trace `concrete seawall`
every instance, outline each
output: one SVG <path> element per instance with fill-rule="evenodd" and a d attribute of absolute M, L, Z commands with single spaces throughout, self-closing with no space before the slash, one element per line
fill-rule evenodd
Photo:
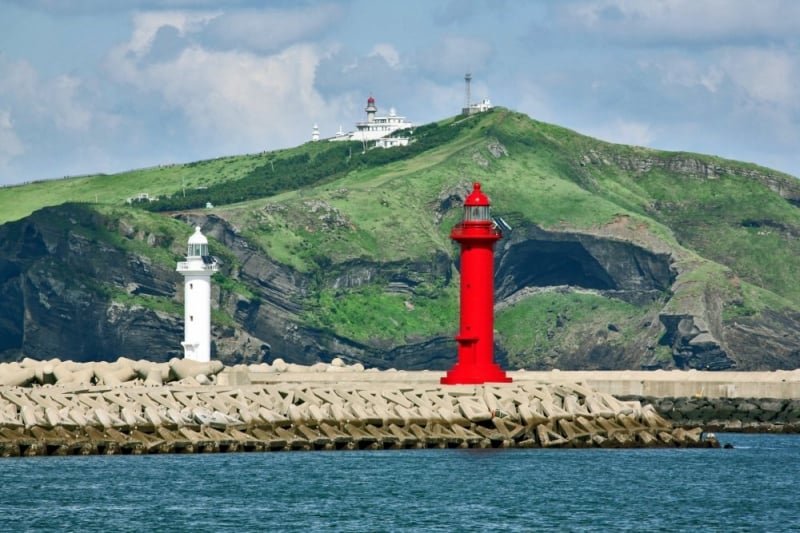
<path fill-rule="evenodd" d="M 276 361 L 273 365 L 225 368 L 175 360 L 166 365 L 120 359 L 117 363 L 86 365 L 56 361 L 0 365 L 0 377 L 18 382 L 0 386 L 0 456 L 30 455 L 176 453 L 238 451 L 482 447 L 612 447 L 719 446 L 714 438 L 703 438 L 702 429 L 675 428 L 652 408 L 637 401 L 626 401 L 565 378 L 545 381 L 529 372 L 515 383 L 474 386 L 439 386 L 440 372 L 365 371 L 358 365 L 331 364 L 300 367 Z"/>
<path fill-rule="evenodd" d="M 683 398 L 703 397 L 708 398 L 755 398 L 800 399 L 800 369 L 789 371 L 750 372 L 668 371 L 583 371 L 517 372 L 510 373 L 515 380 L 556 382 L 565 381 L 574 381 L 583 383 L 596 390 L 620 397 Z"/>
<path fill-rule="evenodd" d="M 683 397 L 800 399 L 800 369 L 791 371 L 751 372 L 659 371 L 548 371 L 544 372 L 518 371 L 506 372 L 516 383 L 581 383 L 596 391 L 622 397 L 675 398 Z M 320 371 L 324 367 L 301 367 L 297 365 L 278 364 L 277 368 L 266 365 L 251 365 L 246 371 L 250 383 L 299 382 L 321 383 L 364 380 L 364 370 L 353 370 L 347 367 L 341 367 Z M 425 384 L 437 384 L 445 372 L 425 371 L 392 371 L 374 372 L 365 371 L 371 381 Z M 236 373 L 239 367 L 232 367 L 231 376 Z"/>

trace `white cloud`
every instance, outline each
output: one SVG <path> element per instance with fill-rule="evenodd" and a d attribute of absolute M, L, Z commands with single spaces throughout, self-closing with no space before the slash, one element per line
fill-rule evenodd
<path fill-rule="evenodd" d="M 309 133 L 312 122 L 321 122 L 336 111 L 313 90 L 315 70 L 321 56 L 315 46 L 297 44 L 271 56 L 261 56 L 247 52 L 209 50 L 199 46 L 187 48 L 171 61 L 151 64 L 139 63 L 127 57 L 123 50 L 117 50 L 109 63 L 118 81 L 135 86 L 150 98 L 155 94 L 167 108 L 179 110 L 188 122 L 188 130 L 195 141 L 213 143 L 212 153 L 220 150 L 245 151 L 275 148 L 270 142 L 283 146 L 304 141 L 306 136 L 299 137 L 298 124 L 308 124 Z"/>
<path fill-rule="evenodd" d="M 716 93 L 725 79 L 725 70 L 706 57 L 700 58 L 696 56 L 691 57 L 684 54 L 668 53 L 664 54 L 652 54 L 645 59 L 638 60 L 638 67 L 645 72 L 650 71 L 656 72 L 661 83 L 668 85 L 673 85 L 688 88 L 703 87 L 708 93 Z"/>
<path fill-rule="evenodd" d="M 450 35 L 440 38 L 433 46 L 420 51 L 417 61 L 421 69 L 431 76 L 451 79 L 455 76 L 462 76 L 467 70 L 478 71 L 484 71 L 488 70 L 487 66 L 493 55 L 494 49 L 490 42 L 480 38 L 472 38 Z"/>
<path fill-rule="evenodd" d="M 63 75 L 54 79 L 50 84 L 46 92 L 51 95 L 50 106 L 53 110 L 53 121 L 58 128 L 64 130 L 85 131 L 90 127 L 92 120 L 92 113 L 89 109 L 78 102 L 81 81 L 75 77 Z"/>
<path fill-rule="evenodd" d="M 6 110 L 0 110 L 0 170 L 5 169 L 13 159 L 25 153 L 26 149 L 22 142 L 19 138 L 14 128 L 11 118 L 10 112 Z"/>
<path fill-rule="evenodd" d="M 9 101 L 15 102 L 25 99 L 26 95 L 35 96 L 39 89 L 38 75 L 32 65 L 26 61 L 13 61 L 5 59 L 0 55 L 0 98 Z M 31 103 L 35 106 L 44 102 L 38 102 L 36 98 L 31 98 Z"/>
<path fill-rule="evenodd" d="M 608 123 L 590 125 L 582 129 L 583 133 L 609 142 L 623 144 L 642 146 L 647 146 L 652 142 L 654 135 L 652 127 L 643 122 L 618 118 Z"/>
<path fill-rule="evenodd" d="M 400 66 L 400 56 L 397 50 L 390 44 L 381 43 L 374 45 L 368 56 L 371 57 L 381 57 L 391 68 L 396 68 Z"/>
<path fill-rule="evenodd" d="M 755 101 L 794 109 L 798 109 L 797 88 L 800 84 L 800 65 L 796 54 L 790 54 L 784 50 L 745 48 L 724 50 L 721 62 L 721 66 L 735 85 L 742 89 L 749 98 Z"/>
<path fill-rule="evenodd" d="M 653 0 L 649 1 L 633 0 L 587 0 L 559 5 L 556 9 L 562 26 L 582 32 L 600 34 L 609 39 L 620 41 L 639 40 L 649 42 L 676 40 L 687 42 L 710 42 L 719 41 L 738 42 L 758 38 L 794 38 L 800 21 L 800 4 L 792 0 L 740 0 L 733 2 L 726 0 Z"/>
<path fill-rule="evenodd" d="M 547 92 L 535 82 L 527 80 L 513 82 L 519 91 L 517 99 L 516 109 L 539 121 L 557 123 L 558 119 L 557 114 L 553 111 L 551 99 Z"/>
<path fill-rule="evenodd" d="M 220 12 L 194 12 L 172 11 L 153 11 L 151 12 L 138 12 L 133 15 L 132 20 L 134 29 L 128 42 L 121 46 L 125 51 L 138 57 L 143 57 L 150 50 L 159 29 L 165 26 L 170 26 L 175 28 L 183 35 L 201 30 L 205 24 L 216 17 L 220 16 Z"/>
<path fill-rule="evenodd" d="M 93 121 L 93 114 L 88 105 L 83 100 L 82 80 L 75 76 L 60 75 L 50 79 L 42 79 L 33 67 L 25 61 L 4 61 L 0 58 L 0 105 L 16 109 L 17 120 L 21 126 L 37 124 L 64 131 L 86 131 Z"/>
<path fill-rule="evenodd" d="M 795 90 L 800 84 L 800 60 L 797 55 L 785 49 L 751 47 L 725 47 L 712 50 L 704 54 L 691 56 L 672 53 L 659 55 L 639 62 L 639 66 L 644 72 L 653 71 L 657 73 L 662 84 L 688 88 L 703 87 L 708 93 L 717 94 L 726 88 L 740 94 L 740 100 L 750 104 L 764 104 L 782 107 L 787 110 L 799 108 Z"/>
<path fill-rule="evenodd" d="M 322 4 L 298 9 L 250 9 L 225 12 L 208 20 L 199 36 L 204 45 L 211 48 L 249 50 L 259 52 L 273 52 L 283 47 L 309 40 L 316 40 L 342 16 L 344 11 L 341 6 L 334 4 Z"/>

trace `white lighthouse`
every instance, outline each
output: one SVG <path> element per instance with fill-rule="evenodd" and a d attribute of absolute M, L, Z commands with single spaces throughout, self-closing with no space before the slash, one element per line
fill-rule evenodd
<path fill-rule="evenodd" d="M 202 233 L 200 227 L 195 227 L 195 233 L 189 238 L 187 256 L 186 261 L 177 262 L 177 271 L 184 276 L 185 300 L 185 332 L 183 345 L 185 358 L 207 363 L 210 359 L 210 297 L 211 277 L 217 270 L 217 265 L 213 258 L 208 254 L 208 241 Z"/>

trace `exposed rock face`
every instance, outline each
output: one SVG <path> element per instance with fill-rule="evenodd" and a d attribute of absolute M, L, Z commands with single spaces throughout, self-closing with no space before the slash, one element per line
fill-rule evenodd
<path fill-rule="evenodd" d="M 736 347 L 737 368 L 744 369 L 766 368 L 773 369 L 792 369 L 800 367 L 800 314 L 794 313 L 778 313 L 774 311 L 767 310 L 758 317 L 747 317 L 734 319 L 727 325 L 723 332 L 724 345 Z"/>
<path fill-rule="evenodd" d="M 24 220 L 0 226 L 0 359 L 9 361 L 26 356 L 38 359 L 62 358 L 78 361 L 113 360 L 120 356 L 165 361 L 182 356 L 180 344 L 183 337 L 182 280 L 171 265 L 157 264 L 143 255 L 117 248 L 102 232 L 110 230 L 153 246 L 169 246 L 154 235 L 140 235 L 118 221 L 107 220 L 87 207 L 67 205 L 40 211 Z M 211 304 L 233 318 L 234 325 L 213 327 L 212 355 L 227 363 L 270 361 L 279 358 L 295 363 L 329 362 L 336 357 L 378 368 L 447 370 L 453 363 L 457 346 L 450 336 L 421 339 L 398 347 L 377 341 L 368 345 L 308 326 L 303 319 L 308 295 L 321 286 L 342 290 L 376 282 L 390 293 L 413 294 L 420 280 L 435 279 L 449 283 L 457 262 L 442 250 L 426 261 L 393 264 L 358 261 L 328 265 L 322 278 L 303 274 L 273 260 L 252 245 L 226 220 L 211 215 L 181 215 L 187 224 L 203 226 L 204 232 L 226 246 L 237 257 L 238 270 L 227 274 L 242 281 L 256 296 L 251 299 L 213 285 Z M 642 244 L 613 228 L 590 232 L 548 231 L 523 223 L 505 236 L 496 249 L 496 288 L 498 304 L 510 303 L 536 289 L 557 286 L 586 289 L 650 309 L 683 288 L 683 274 L 670 250 Z M 690 305 L 667 305 L 661 312 L 643 311 L 642 323 L 652 340 L 670 348 L 674 359 L 653 366 L 708 369 L 767 369 L 800 367 L 800 317 L 771 312 L 726 322 L 722 319 L 723 297 L 708 293 Z M 639 368 L 646 364 L 651 344 L 631 341 L 621 349 L 610 340 L 618 334 L 611 323 L 608 328 L 562 347 L 547 364 L 563 368 Z M 148 295 L 174 304 L 171 312 L 129 303 L 118 295 Z M 500 339 L 494 357 L 506 367 L 506 352 Z M 457 202 L 462 190 L 443 195 L 442 202 Z"/>
<path fill-rule="evenodd" d="M 667 254 L 654 253 L 629 242 L 570 232 L 549 232 L 535 226 L 524 226 L 513 231 L 509 239 L 505 240 L 496 270 L 498 298 L 502 299 L 525 287 L 568 285 L 597 290 L 608 295 L 639 304 L 653 301 L 662 295 L 675 279 L 677 273 L 671 264 L 671 257 Z"/>
<path fill-rule="evenodd" d="M 91 230 L 102 224 L 97 215 L 83 208 L 63 207 L 41 211 L 22 221 L 0 227 L 0 274 L 0 295 L 2 299 L 0 349 L 6 360 L 26 355 L 38 358 L 68 357 L 78 361 L 103 360 L 133 352 L 160 361 L 180 354 L 182 323 L 177 317 L 147 309 L 112 304 L 98 287 L 105 282 L 115 285 L 128 294 L 148 294 L 173 298 L 176 286 L 172 279 L 173 273 L 141 256 L 131 256 L 91 236 Z"/>
<path fill-rule="evenodd" d="M 739 166 L 728 166 L 692 156 L 688 154 L 676 154 L 670 157 L 656 156 L 644 149 L 638 149 L 639 153 L 634 155 L 623 155 L 615 153 L 606 154 L 591 150 L 582 156 L 581 164 L 607 164 L 612 163 L 622 169 L 637 174 L 643 174 L 654 168 L 659 168 L 688 177 L 716 179 L 726 175 L 733 175 L 749 178 L 761 183 L 794 205 L 800 205 L 800 181 L 792 179 L 786 180 L 787 176 L 762 171 L 758 169 Z"/>
<path fill-rule="evenodd" d="M 736 362 L 730 358 L 721 345 L 720 341 L 702 325 L 703 321 L 697 317 L 690 315 L 674 315 L 662 313 L 659 317 L 666 330 L 661 343 L 671 347 L 675 361 L 677 367 L 707 370 L 728 370 L 736 367 Z"/>

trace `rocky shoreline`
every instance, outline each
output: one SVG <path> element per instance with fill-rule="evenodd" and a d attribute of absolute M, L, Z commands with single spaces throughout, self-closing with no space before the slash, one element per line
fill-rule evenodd
<path fill-rule="evenodd" d="M 663 417 L 676 427 L 691 428 L 702 427 L 705 431 L 763 433 L 787 433 L 796 434 L 800 433 L 800 399 L 764 398 L 738 398 L 670 397 L 662 398 L 635 396 L 626 396 L 619 399 L 630 401 L 637 401 L 644 405 L 650 405 Z"/>
<path fill-rule="evenodd" d="M 328 365 L 277 370 L 276 366 L 225 367 L 217 363 L 203 364 L 177 359 L 165 364 L 121 359 L 114 364 L 28 361 L 0 365 L 0 376 L 6 383 L 0 385 L 0 456 L 178 453 L 303 450 L 435 448 L 636 447 L 719 447 L 718 441 L 698 428 L 675 427 L 650 405 L 634 400 L 621 400 L 578 383 L 523 382 L 506 384 L 441 386 L 431 373 L 376 372 L 348 366 L 337 360 Z M 252 384 L 250 374 L 273 374 L 274 379 Z M 311 372 L 329 377 L 325 380 L 311 381 L 301 378 Z"/>

